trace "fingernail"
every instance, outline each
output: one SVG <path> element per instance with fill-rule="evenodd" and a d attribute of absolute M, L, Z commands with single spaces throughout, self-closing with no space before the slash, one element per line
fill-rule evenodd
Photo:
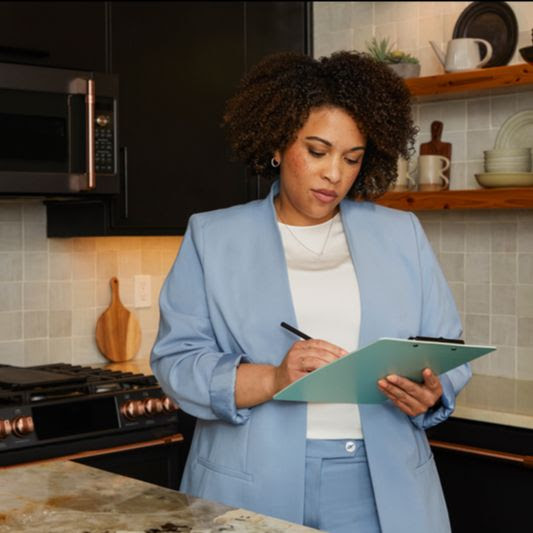
<path fill-rule="evenodd" d="M 387 388 L 387 382 L 385 380 L 381 379 L 377 381 L 379 382 L 378 383 L 381 387 L 386 388 Z"/>
<path fill-rule="evenodd" d="M 391 376 L 387 376 L 387 380 L 391 382 L 392 383 L 396 383 L 398 378 L 394 375 L 389 375 Z"/>

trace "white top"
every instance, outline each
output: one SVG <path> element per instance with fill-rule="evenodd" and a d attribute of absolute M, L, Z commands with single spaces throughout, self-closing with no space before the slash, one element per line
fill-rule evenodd
<path fill-rule="evenodd" d="M 346 240 L 340 214 L 337 214 L 333 219 L 321 224 L 310 226 L 289 226 L 278 222 L 284 248 L 288 271 L 292 299 L 297 321 L 296 327 L 313 338 L 326 340 L 343 348 L 350 352 L 358 347 L 361 314 L 359 289 L 355 271 Z M 307 439 L 363 439 L 358 406 L 354 404 L 309 403 L 307 411 Z"/>

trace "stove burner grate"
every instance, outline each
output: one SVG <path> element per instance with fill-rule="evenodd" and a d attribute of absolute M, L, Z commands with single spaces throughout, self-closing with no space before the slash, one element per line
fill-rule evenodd
<path fill-rule="evenodd" d="M 79 397 L 142 389 L 157 388 L 158 384 L 154 376 L 149 376 L 127 372 L 116 371 L 64 363 L 56 363 L 30 367 L 15 367 L 7 365 L 0 365 L 0 406 L 7 405 L 17 405 L 75 397 Z"/>

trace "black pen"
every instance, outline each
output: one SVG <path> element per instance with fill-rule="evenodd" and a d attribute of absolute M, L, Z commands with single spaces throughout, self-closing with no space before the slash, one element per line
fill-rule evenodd
<path fill-rule="evenodd" d="M 286 329 L 300 337 L 304 339 L 305 340 L 309 340 L 312 338 L 311 337 L 286 323 L 287 322 L 281 322 L 280 326 Z"/>

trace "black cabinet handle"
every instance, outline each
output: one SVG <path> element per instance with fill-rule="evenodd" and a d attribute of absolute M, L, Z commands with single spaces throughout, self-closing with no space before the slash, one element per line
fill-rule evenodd
<path fill-rule="evenodd" d="M 526 468 L 533 468 L 533 455 L 522 455 L 475 447 L 467 445 L 444 442 L 442 441 L 430 440 L 429 442 L 432 447 L 437 448 L 444 449 L 456 452 L 483 457 L 520 464 Z"/>
<path fill-rule="evenodd" d="M 128 185 L 128 151 L 127 146 L 121 147 L 122 163 L 123 186 L 122 193 L 124 201 L 123 206 L 123 216 L 126 220 L 129 215 L 129 203 L 128 196 L 129 198 Z"/>

